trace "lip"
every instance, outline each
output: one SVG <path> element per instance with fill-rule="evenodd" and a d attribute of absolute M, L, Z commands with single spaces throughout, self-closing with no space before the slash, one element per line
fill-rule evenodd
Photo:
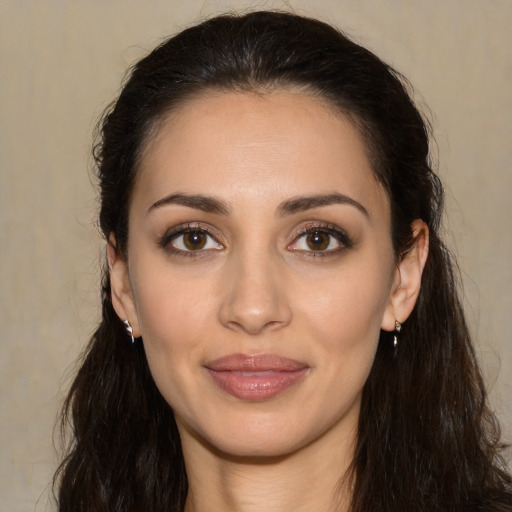
<path fill-rule="evenodd" d="M 215 384 L 223 391 L 239 399 L 247 401 L 261 401 L 269 399 L 281 394 L 301 381 L 305 376 L 310 368 L 307 364 L 291 359 L 272 354 L 252 355 L 235 354 L 226 356 L 207 363 L 205 367 Z"/>

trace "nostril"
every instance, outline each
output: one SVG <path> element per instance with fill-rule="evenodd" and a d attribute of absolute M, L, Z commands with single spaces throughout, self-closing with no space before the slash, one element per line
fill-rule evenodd
<path fill-rule="evenodd" d="M 270 321 L 264 326 L 264 330 L 272 331 L 280 328 L 287 324 L 284 322 L 274 321 Z"/>
<path fill-rule="evenodd" d="M 250 334 L 259 334 L 260 332 L 264 332 L 276 330 L 280 328 L 285 324 L 281 322 L 277 321 L 271 321 L 264 324 L 259 323 L 243 322 L 239 322 L 233 321 L 229 322 L 231 329 L 238 330 L 246 332 Z"/>
<path fill-rule="evenodd" d="M 291 319 L 291 312 L 286 292 L 287 288 L 282 284 L 283 274 L 278 272 L 276 266 L 260 253 L 251 252 L 242 256 L 229 267 L 229 271 L 223 284 L 223 292 L 219 305 L 219 320 L 226 327 L 232 330 L 243 331 L 250 334 L 257 334 L 263 331 L 269 331 L 278 329 L 289 323 Z"/>
<path fill-rule="evenodd" d="M 233 330 L 242 331 L 251 334 L 257 334 L 261 332 L 273 331 L 283 327 L 289 323 L 291 319 L 291 311 L 286 302 L 281 298 L 276 297 L 274 301 L 266 301 L 258 308 L 249 305 L 240 300 L 233 300 L 224 302 L 220 309 L 220 322 L 225 326 Z"/>

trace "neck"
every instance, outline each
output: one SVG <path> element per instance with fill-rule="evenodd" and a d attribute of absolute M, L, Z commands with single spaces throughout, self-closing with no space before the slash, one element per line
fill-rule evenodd
<path fill-rule="evenodd" d="M 354 436 L 347 437 L 334 443 L 317 441 L 291 454 L 279 457 L 254 459 L 233 457 L 217 453 L 197 440 L 184 435 L 182 440 L 189 481 L 189 492 L 184 512 L 262 512 L 281 512 L 285 511 L 304 512 L 347 512 L 351 497 L 349 480 L 345 477 L 353 455 Z"/>

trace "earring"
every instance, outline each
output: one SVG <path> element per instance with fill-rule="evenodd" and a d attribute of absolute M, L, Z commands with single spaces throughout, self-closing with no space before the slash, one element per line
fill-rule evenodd
<path fill-rule="evenodd" d="M 398 336 L 401 330 L 402 326 L 402 325 L 395 317 L 395 329 L 393 337 L 393 345 L 395 350 L 398 344 Z"/>
<path fill-rule="evenodd" d="M 131 325 L 128 320 L 124 320 L 123 323 L 128 334 L 131 338 L 131 342 L 133 346 L 135 343 L 135 339 L 133 335 L 133 329 Z"/>

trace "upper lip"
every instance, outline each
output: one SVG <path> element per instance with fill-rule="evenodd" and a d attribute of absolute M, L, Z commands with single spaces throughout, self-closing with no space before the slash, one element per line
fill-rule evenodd
<path fill-rule="evenodd" d="M 308 368 L 308 364 L 292 359 L 273 354 L 245 355 L 247 354 L 233 354 L 218 358 L 205 364 L 206 368 L 213 371 L 245 371 L 249 372 L 266 371 L 296 371 Z"/>

